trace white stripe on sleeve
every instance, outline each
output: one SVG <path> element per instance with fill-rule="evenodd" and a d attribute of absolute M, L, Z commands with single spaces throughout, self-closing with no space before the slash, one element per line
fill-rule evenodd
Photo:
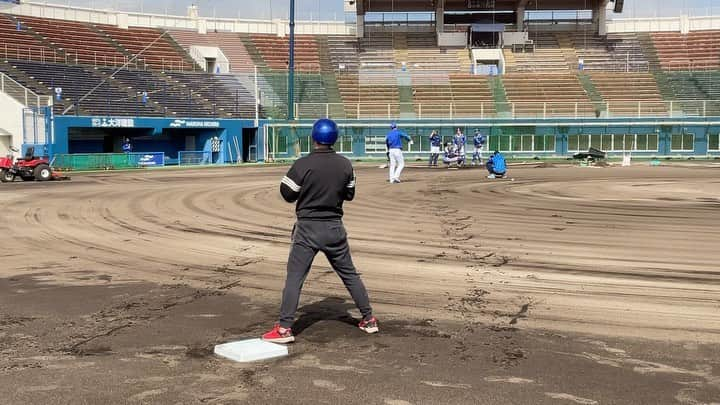
<path fill-rule="evenodd" d="M 282 179 L 281 183 L 284 184 L 289 187 L 292 191 L 296 192 L 300 192 L 301 186 L 297 185 L 293 180 L 286 176 Z"/>

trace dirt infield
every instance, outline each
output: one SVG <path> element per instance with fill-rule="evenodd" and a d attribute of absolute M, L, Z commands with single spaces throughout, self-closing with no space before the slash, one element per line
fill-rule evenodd
<path fill-rule="evenodd" d="M 305 287 L 297 329 L 298 339 L 287 358 L 261 364 L 237 365 L 212 356 L 213 344 L 257 336 L 275 322 L 293 220 L 292 206 L 281 201 L 278 190 L 284 167 L 257 167 L 80 175 L 66 183 L 17 183 L 0 185 L 2 244 L 0 274 L 0 403 L 74 404 L 117 403 L 190 404 L 199 403 L 536 404 L 720 404 L 720 169 L 704 167 L 562 168 L 519 168 L 511 171 L 515 181 L 485 179 L 482 170 L 406 169 L 404 184 L 388 185 L 385 170 L 363 165 L 358 168 L 358 199 L 346 206 L 346 223 L 356 264 L 362 272 L 382 327 L 380 335 L 366 336 L 355 327 L 357 311 L 324 258 L 318 257 Z"/>

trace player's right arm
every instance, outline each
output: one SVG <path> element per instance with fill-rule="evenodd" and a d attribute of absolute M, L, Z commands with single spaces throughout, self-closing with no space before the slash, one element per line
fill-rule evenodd
<path fill-rule="evenodd" d="M 280 190 L 282 196 L 288 203 L 292 203 L 296 201 L 299 197 L 302 187 L 302 177 L 297 168 L 297 161 L 290 169 L 281 181 Z"/>

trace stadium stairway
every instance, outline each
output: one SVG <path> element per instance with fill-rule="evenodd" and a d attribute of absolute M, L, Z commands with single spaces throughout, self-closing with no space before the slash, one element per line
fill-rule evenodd
<path fill-rule="evenodd" d="M 404 62 L 406 67 L 410 65 L 408 49 L 408 38 L 407 33 L 395 33 L 393 36 L 393 41 L 394 61 L 396 69 L 400 69 Z"/>
<path fill-rule="evenodd" d="M 599 112 L 604 110 L 606 105 L 605 101 L 602 97 L 601 93 L 596 87 L 591 78 L 587 73 L 583 72 L 578 74 L 578 78 L 585 91 L 588 95 L 594 106 L 595 111 L 599 116 Z"/>
<path fill-rule="evenodd" d="M 500 76 L 489 78 L 488 83 L 490 87 L 495 105 L 496 114 L 499 116 L 506 116 L 510 113 L 510 109 L 504 85 Z"/>
<path fill-rule="evenodd" d="M 657 71 L 661 70 L 660 61 L 653 41 L 650 33 L 637 33 L 637 39 L 648 62 L 650 71 Z"/>
<path fill-rule="evenodd" d="M 250 36 L 250 34 L 242 33 L 238 35 L 255 66 L 257 66 L 259 70 L 265 71 L 269 68 L 263 57 Z"/>
<path fill-rule="evenodd" d="M 572 39 L 569 34 L 561 33 L 556 33 L 555 35 L 558 45 L 563 56 L 566 62 L 571 69 L 573 69 L 578 66 L 579 58 L 575 42 Z"/>
<path fill-rule="evenodd" d="M 323 85 L 328 103 L 335 104 L 341 104 L 342 102 L 336 79 L 330 52 L 330 48 L 327 36 L 317 36 L 316 40 L 318 44 L 318 50 L 320 61 L 320 69 L 322 77 Z"/>
<path fill-rule="evenodd" d="M 457 55 L 459 62 L 459 69 L 460 73 L 469 73 L 472 65 L 471 51 L 468 49 L 457 49 Z M 506 61 L 507 64 L 507 58 Z"/>
<path fill-rule="evenodd" d="M 339 72 L 355 72 L 359 71 L 358 41 L 356 38 L 349 36 L 326 36 L 330 58 L 332 65 L 332 70 Z"/>

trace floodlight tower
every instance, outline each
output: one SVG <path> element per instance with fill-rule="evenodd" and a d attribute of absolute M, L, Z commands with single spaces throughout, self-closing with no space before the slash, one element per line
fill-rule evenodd
<path fill-rule="evenodd" d="M 289 23 L 290 32 L 289 45 L 288 74 L 288 120 L 293 120 L 295 115 L 294 100 L 294 85 L 295 55 L 295 0 L 290 0 Z"/>

